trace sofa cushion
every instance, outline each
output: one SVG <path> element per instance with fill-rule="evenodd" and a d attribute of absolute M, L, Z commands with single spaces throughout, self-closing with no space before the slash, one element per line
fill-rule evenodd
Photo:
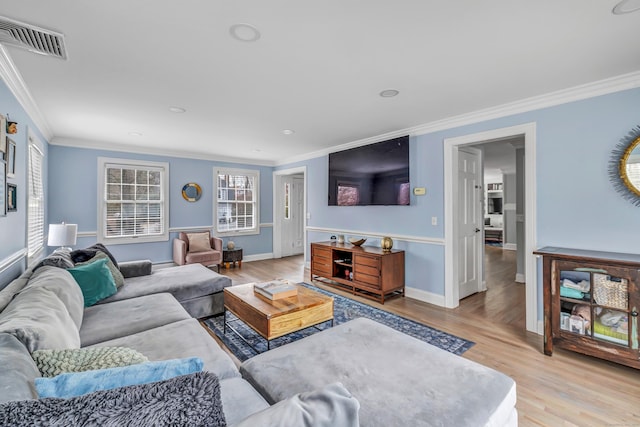
<path fill-rule="evenodd" d="M 32 386 L 34 378 L 41 376 L 35 363 L 26 348 L 15 336 L 5 333 L 0 333 L 0 403 L 15 400 L 31 399 L 37 397 Z"/>
<path fill-rule="evenodd" d="M 203 370 L 210 371 L 216 374 L 221 379 L 230 378 L 239 376 L 238 370 L 229 356 L 216 342 L 196 319 L 188 319 L 123 337 L 103 342 L 97 345 L 104 346 L 121 346 L 135 349 L 145 355 L 151 360 L 161 360 L 190 357 L 199 357 L 203 362 Z"/>
<path fill-rule="evenodd" d="M 30 353 L 39 349 L 49 349 L 80 348 L 80 342 L 79 331 L 63 302 L 57 297 L 56 293 L 44 287 L 28 287 L 16 295 L 9 305 L 0 313 L 0 332 L 6 332 L 12 334 L 22 342 Z"/>
<path fill-rule="evenodd" d="M 340 383 L 334 383 L 320 389 L 295 395 L 249 417 L 234 425 L 234 427 L 332 427 L 336 426 L 345 427 L 356 427 L 360 426 L 358 417 L 359 403 Z"/>
<path fill-rule="evenodd" d="M 118 288 L 124 284 L 124 279 L 123 275 L 120 270 L 116 267 L 108 256 L 104 252 L 98 251 L 95 256 L 88 260 L 83 262 L 76 263 L 75 266 L 85 265 L 102 259 L 106 259 L 106 265 L 111 273 L 115 283 L 116 287 Z"/>
<path fill-rule="evenodd" d="M 31 355 L 43 377 L 53 377 L 62 373 L 79 372 L 132 365 L 149 361 L 146 357 L 135 350 L 122 347 L 99 347 L 87 349 L 37 350 L 31 354 Z"/>
<path fill-rule="evenodd" d="M 202 371 L 202 361 L 197 357 L 178 359 L 150 362 L 134 365 L 72 373 L 64 373 L 52 378 L 35 378 L 36 389 L 40 398 L 52 397 L 69 398 L 99 391 L 132 385 L 161 381 L 178 376 Z"/>
<path fill-rule="evenodd" d="M 264 399 L 248 382 L 241 378 L 226 378 L 220 381 L 222 403 L 225 416 L 228 425 L 232 425 L 248 417 L 253 414 L 269 407 L 269 405 Z"/>
<path fill-rule="evenodd" d="M 68 269 L 80 287 L 84 297 L 84 306 L 88 307 L 103 299 L 116 293 L 117 289 L 113 277 L 106 264 L 107 260 L 103 259 L 91 263 Z"/>
<path fill-rule="evenodd" d="M 51 254 L 41 260 L 33 269 L 34 272 L 41 267 L 46 266 L 51 266 L 60 268 L 65 269 L 72 268 L 74 265 L 70 255 L 70 249 L 64 248 L 57 249 Z"/>
<path fill-rule="evenodd" d="M 297 393 L 319 388 L 329 383 L 340 381 L 361 404 L 359 415 L 362 425 L 375 427 L 398 425 L 430 426 L 435 419 L 442 425 L 467 426 L 504 425 L 515 407 L 516 396 L 514 381 L 502 373 L 450 353 L 369 319 L 359 318 L 331 328 L 295 342 L 258 355 L 244 362 L 240 369 L 243 376 L 271 403 L 286 399 Z"/>
<path fill-rule="evenodd" d="M 194 252 L 207 251 L 211 250 L 210 235 L 208 231 L 203 232 L 191 233 L 186 233 L 188 241 L 188 252 Z"/>
<path fill-rule="evenodd" d="M 0 424 L 15 426 L 53 425 L 60 426 L 101 426 L 161 426 L 190 427 L 205 426 L 214 427 L 226 425 L 220 401 L 220 387 L 217 377 L 209 373 L 196 373 L 149 384 L 137 385 L 102 391 L 68 399 L 50 398 L 12 402 L 0 406 Z"/>
<path fill-rule="evenodd" d="M 32 274 L 26 288 L 42 287 L 54 292 L 58 298 L 62 301 L 75 324 L 77 328 L 81 327 L 84 311 L 84 298 L 81 290 L 74 278 L 67 270 L 49 266 L 45 266 L 40 268 Z"/>
<path fill-rule="evenodd" d="M 192 318 L 170 293 L 143 296 L 136 298 L 104 304 L 95 305 L 85 309 L 83 324 L 80 330 L 81 345 L 84 347 L 106 341 L 126 336 L 175 322 Z"/>
<path fill-rule="evenodd" d="M 125 285 L 119 289 L 116 294 L 102 301 L 101 303 L 115 301 L 132 298 L 144 295 L 166 292 L 171 293 L 179 302 L 223 291 L 224 287 L 231 286 L 231 278 L 218 274 L 199 264 L 186 265 L 159 269 L 147 276 L 134 277 L 125 279 Z"/>

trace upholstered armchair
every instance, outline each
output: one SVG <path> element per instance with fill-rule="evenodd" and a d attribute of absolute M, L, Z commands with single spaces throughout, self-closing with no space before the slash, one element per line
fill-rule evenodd
<path fill-rule="evenodd" d="M 178 237 L 173 240 L 173 259 L 175 263 L 179 265 L 199 263 L 207 267 L 221 263 L 223 254 L 222 243 L 222 239 L 210 235 L 209 231 L 188 233 L 180 232 Z"/>

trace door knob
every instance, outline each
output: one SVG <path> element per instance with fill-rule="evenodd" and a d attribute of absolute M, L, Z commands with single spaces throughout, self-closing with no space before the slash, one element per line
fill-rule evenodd
<path fill-rule="evenodd" d="M 475 231 L 477 233 L 481 231 L 479 228 L 476 228 Z"/>

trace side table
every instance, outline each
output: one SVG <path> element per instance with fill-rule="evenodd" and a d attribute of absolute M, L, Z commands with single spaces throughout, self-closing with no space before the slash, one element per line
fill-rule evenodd
<path fill-rule="evenodd" d="M 241 268 L 243 256 L 243 252 L 242 248 L 236 248 L 232 249 L 224 249 L 223 252 L 223 260 L 222 260 L 224 264 L 226 269 L 229 269 L 231 263 L 235 266 L 236 261 L 238 263 L 238 267 Z"/>

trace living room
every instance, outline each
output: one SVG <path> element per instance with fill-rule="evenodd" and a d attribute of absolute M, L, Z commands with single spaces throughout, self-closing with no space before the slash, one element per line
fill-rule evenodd
<path fill-rule="evenodd" d="M 293 122 L 268 124 L 277 137 L 278 152 L 246 143 L 243 118 L 233 117 L 234 126 L 208 139 L 186 138 L 185 127 L 217 128 L 215 113 L 224 118 L 224 105 L 213 112 L 181 102 L 177 94 L 189 88 L 189 75 L 174 64 L 158 74 L 178 75 L 181 83 L 153 101 L 153 107 L 138 105 L 143 113 L 118 115 L 132 99 L 127 96 L 119 106 L 103 91 L 91 90 L 95 101 L 85 107 L 76 93 L 72 98 L 66 67 L 81 55 L 73 46 L 81 36 L 62 13 L 8 1 L 2 15 L 65 33 L 69 60 L 35 56 L 31 52 L 3 45 L 0 57 L 0 112 L 19 124 L 11 138 L 16 144 L 15 175 L 7 180 L 17 187 L 17 209 L 0 218 L 0 288 L 27 268 L 28 177 L 29 142 L 38 143 L 43 153 L 44 225 L 63 222 L 78 224 L 78 247 L 86 247 L 100 240 L 100 158 L 168 164 L 166 235 L 165 241 L 109 245 L 117 259 L 125 261 L 146 258 L 157 264 L 171 262 L 171 241 L 181 230 L 214 229 L 219 219 L 214 207 L 216 170 L 243 170 L 258 174 L 259 190 L 254 234 L 221 235 L 244 249 L 244 270 L 254 262 L 270 262 L 274 255 L 274 172 L 303 170 L 305 179 L 305 265 L 310 263 L 309 243 L 328 240 L 332 235 L 363 236 L 375 247 L 383 236 L 393 237 L 395 249 L 405 250 L 405 279 L 407 299 L 416 300 L 420 319 L 433 310 L 443 317 L 459 302 L 448 303 L 451 281 L 447 267 L 451 242 L 446 228 L 450 222 L 447 185 L 453 173 L 446 161 L 451 146 L 444 141 L 475 135 L 489 135 L 503 129 L 534 129 L 525 147 L 531 180 L 527 193 L 527 225 L 532 228 L 525 252 L 527 263 L 527 330 L 513 350 L 515 355 L 532 346 L 541 355 L 543 324 L 543 267 L 532 251 L 547 246 L 637 254 L 631 232 L 640 226 L 638 207 L 619 194 L 611 180 L 608 165 L 619 142 L 640 124 L 640 66 L 632 46 L 612 48 L 594 40 L 605 36 L 594 29 L 607 27 L 620 40 L 632 40 L 638 37 L 637 14 L 612 15 L 615 0 L 592 6 L 573 1 L 576 10 L 591 17 L 571 25 L 591 28 L 593 46 L 573 53 L 560 46 L 547 56 L 572 71 L 554 76 L 552 67 L 531 69 L 531 54 L 513 51 L 518 60 L 509 73 L 522 77 L 506 85 L 459 82 L 447 89 L 462 107 L 448 107 L 446 92 L 434 102 L 429 94 L 433 87 L 422 87 L 409 97 L 420 97 L 432 106 L 419 111 L 402 99 L 413 91 L 401 73 L 389 82 L 380 78 L 370 97 L 323 116 L 317 111 L 302 113 L 298 103 L 287 111 Z M 374 206 L 336 207 L 327 205 L 328 153 L 375 142 L 409 134 L 411 187 L 426 188 L 425 196 L 411 194 L 410 206 Z M 240 70 L 259 69 L 264 54 L 260 44 L 271 43 L 268 25 L 255 24 L 263 33 L 256 43 L 232 40 L 218 17 L 226 43 L 239 50 L 224 59 L 238 61 Z M 340 116 L 351 117 L 345 134 L 328 138 L 324 146 L 302 150 L 305 141 L 338 126 Z M 118 63 L 111 72 L 119 76 L 144 67 L 143 74 L 135 74 L 133 89 L 143 85 L 141 75 L 153 80 L 153 71 L 142 61 L 129 64 Z M 552 49 L 550 40 L 563 41 L 570 11 L 563 11 L 565 21 L 558 21 L 538 49 Z M 361 118 L 369 109 L 374 122 L 399 111 L 413 117 L 365 128 Z M 248 91 L 239 91 L 239 103 L 260 122 L 260 115 L 247 106 L 250 92 L 263 93 L 254 74 Z M 629 384 L 637 386 L 637 372 L 595 360 L 596 370 L 629 374 Z M 182 190 L 186 183 L 199 183 L 203 192 L 197 203 L 184 200 Z M 579 356 L 560 352 L 551 358 L 533 359 L 542 365 L 578 358 L 584 366 L 594 366 Z M 52 91 L 63 104 L 65 90 L 76 104 L 64 112 L 55 112 L 55 101 L 46 96 Z M 169 125 L 164 130 L 141 125 L 151 109 Z M 109 59 L 82 50 L 83 60 L 97 68 L 108 68 Z M 485 52 L 471 81 L 493 71 Z M 402 17 L 409 10 L 399 9 L 396 18 L 410 28 L 417 27 L 419 19 Z M 301 115 L 315 117 L 316 126 L 304 128 L 292 120 Z M 425 73 L 435 62 L 418 67 L 405 64 L 403 74 Z M 46 86 L 40 81 L 39 68 L 62 80 Z M 224 17 L 232 23 L 250 19 L 235 9 Z M 390 87 L 400 88 L 397 97 L 383 98 L 376 93 Z M 71 131 L 80 123 L 103 131 Z M 87 83 L 97 87 L 109 80 L 103 76 Z M 188 52 L 174 51 L 178 62 L 187 60 Z M 131 17 L 146 16 L 140 5 L 131 12 Z M 184 106 L 185 113 L 166 111 L 173 105 Z M 292 89 L 314 84 L 301 78 Z M 370 11 L 372 22 L 378 24 L 384 19 Z M 164 131 L 172 136 L 173 146 L 165 144 Z M 337 71 L 312 62 L 326 74 Z M 537 18 L 545 15 L 541 9 L 529 11 Z M 96 108 L 104 96 L 107 111 Z M 266 92 L 272 103 L 277 103 L 276 93 Z M 309 46 L 315 46 L 317 36 L 308 36 Z M 296 131 L 283 136 L 280 127 Z M 505 33 L 495 30 L 493 42 Z M 83 10 L 90 16 L 100 15 L 98 11 Z M 74 75 L 71 79 L 88 79 L 87 75 Z M 447 57 L 446 51 L 438 57 L 441 64 Z M 234 142 L 234 129 L 243 141 Z M 589 425 L 589 421 L 574 421 L 578 425 Z M 131 98 L 144 98 L 138 91 Z M 41 243 L 44 253 L 52 250 Z M 503 95 L 490 99 L 491 92 Z"/>

